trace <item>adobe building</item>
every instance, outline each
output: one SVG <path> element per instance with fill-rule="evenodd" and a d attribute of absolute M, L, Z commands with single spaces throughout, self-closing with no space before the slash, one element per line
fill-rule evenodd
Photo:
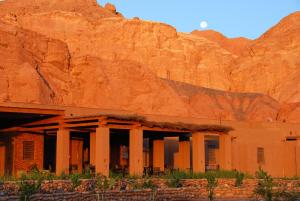
<path fill-rule="evenodd" d="M 162 172 L 168 170 L 177 170 L 199 172 L 218 169 L 227 170 L 237 170 L 253 174 L 260 166 L 276 177 L 285 177 L 300 176 L 300 145 L 299 124 L 272 122 L 223 121 L 204 119 L 136 114 L 125 111 L 117 111 L 101 110 L 93 108 L 65 107 L 17 103 L 1 103 L 0 108 L 0 175 L 18 175 L 36 166 L 41 170 L 48 170 L 59 175 L 63 172 L 67 174 L 71 172 L 81 172 L 88 167 L 96 173 L 108 176 L 110 171 L 121 172 L 132 175 L 141 175 L 150 168 L 155 171 Z"/>

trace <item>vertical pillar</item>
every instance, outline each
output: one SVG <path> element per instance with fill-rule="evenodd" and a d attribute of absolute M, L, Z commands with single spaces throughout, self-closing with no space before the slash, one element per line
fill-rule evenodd
<path fill-rule="evenodd" d="M 1 142 L 0 140 L 0 176 L 4 176 L 5 174 L 5 160 L 6 162 L 5 158 L 6 154 L 5 153 L 5 146 L 4 142 Z"/>
<path fill-rule="evenodd" d="M 90 164 L 91 166 L 95 166 L 95 161 L 96 145 L 96 134 L 95 132 L 91 132 L 90 135 Z"/>
<path fill-rule="evenodd" d="M 108 177 L 109 175 L 109 163 L 110 157 L 109 159 L 110 151 L 110 132 L 109 128 L 105 127 L 99 127 L 96 129 L 95 146 L 95 164 L 96 174 L 99 174 Z"/>
<path fill-rule="evenodd" d="M 192 134 L 192 144 L 193 162 L 193 172 L 196 173 L 205 172 L 205 137 L 204 133 L 196 132 Z"/>
<path fill-rule="evenodd" d="M 179 144 L 178 161 L 178 167 L 180 171 L 189 171 L 190 169 L 190 142 L 188 137 L 180 137 L 179 140 Z"/>
<path fill-rule="evenodd" d="M 68 174 L 69 174 L 69 169 L 70 151 L 70 131 L 66 129 L 59 129 L 57 132 L 56 152 L 56 174 L 59 175 L 63 173 Z"/>
<path fill-rule="evenodd" d="M 231 148 L 232 150 L 231 140 L 231 136 L 226 134 L 223 134 L 219 136 L 219 145 L 220 163 L 220 169 L 225 170 L 231 170 L 232 168 L 232 153 Z"/>
<path fill-rule="evenodd" d="M 129 174 L 132 175 L 141 176 L 143 173 L 143 130 L 141 129 L 131 129 L 129 139 L 130 137 L 129 144 Z"/>
<path fill-rule="evenodd" d="M 164 161 L 165 159 L 164 154 L 165 156 L 164 149 L 164 139 L 160 139 L 158 140 L 153 140 L 153 167 L 156 168 L 160 168 L 160 171 L 164 171 Z"/>
<path fill-rule="evenodd" d="M 300 176 L 300 138 L 297 139 L 296 148 L 296 157 L 295 155 L 296 159 L 296 170 L 297 176 Z"/>

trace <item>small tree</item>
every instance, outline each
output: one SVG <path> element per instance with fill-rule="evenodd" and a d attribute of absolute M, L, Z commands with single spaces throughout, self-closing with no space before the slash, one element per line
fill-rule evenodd
<path fill-rule="evenodd" d="M 80 179 L 80 175 L 78 174 L 73 174 L 69 176 L 71 177 L 70 178 L 72 183 L 72 190 L 75 190 L 79 185 L 80 187 L 81 182 Z"/>
<path fill-rule="evenodd" d="M 269 174 L 260 167 L 258 171 L 256 173 L 256 178 L 260 180 L 259 181 L 257 186 L 255 189 L 255 194 L 259 196 L 265 200 L 266 201 L 272 201 L 273 195 L 273 185 L 274 187 L 273 178 Z"/>
<path fill-rule="evenodd" d="M 215 200 L 214 199 L 214 191 L 217 186 L 217 181 L 214 175 L 212 174 L 207 174 L 206 178 L 207 180 L 207 185 L 208 197 L 209 201 Z"/>
<path fill-rule="evenodd" d="M 236 187 L 240 187 L 243 183 L 243 182 L 245 175 L 244 173 L 237 171 L 235 176 L 236 178 L 235 185 Z"/>
<path fill-rule="evenodd" d="M 97 188 L 102 191 L 104 192 L 110 188 L 110 185 L 108 180 L 107 177 L 100 175 L 99 174 L 96 178 L 97 182 L 96 185 L 97 183 Z"/>
<path fill-rule="evenodd" d="M 24 174 L 22 174 L 20 180 L 18 184 L 19 188 L 19 189 L 21 196 L 20 200 L 22 201 L 26 201 L 30 199 L 30 196 L 36 193 L 40 190 L 42 182 L 43 182 L 43 177 L 38 177 L 33 180 L 31 179 L 33 178 L 29 178 Z"/>

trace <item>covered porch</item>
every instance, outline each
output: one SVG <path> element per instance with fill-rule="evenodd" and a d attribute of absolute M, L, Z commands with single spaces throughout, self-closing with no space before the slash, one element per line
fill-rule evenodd
<path fill-rule="evenodd" d="M 88 167 L 96 173 L 109 177 L 110 171 L 133 175 L 154 174 L 161 174 L 165 171 L 179 170 L 184 171 L 203 172 L 210 169 L 216 169 L 231 170 L 231 137 L 228 133 L 232 128 L 220 125 L 199 125 L 182 123 L 149 121 L 145 116 L 133 115 L 123 115 L 99 114 L 91 116 L 65 117 L 62 111 L 57 112 L 50 114 L 41 118 L 15 124 L 5 123 L 6 126 L 2 126 L 0 136 L 21 135 L 25 134 L 39 136 L 43 141 L 41 151 L 34 149 L 33 161 L 39 157 L 39 168 L 55 172 L 58 176 L 63 173 L 68 174 L 71 172 L 81 172 Z M 1 116 L 14 115 L 8 110 L 2 109 Z M 9 156 L 2 151 L 0 142 L 0 153 L 7 162 Z M 11 174 L 18 174 L 16 169 L 11 167 Z M 18 116 L 25 117 L 27 113 L 18 113 Z M 18 162 L 14 155 L 12 155 L 12 161 Z M 26 151 L 23 146 L 30 146 L 23 143 L 22 152 Z M 2 162 L 0 166 L 7 166 L 6 162 Z M 9 145 L 3 141 L 1 142 L 7 146 Z M 2 175 L 9 172 L 2 171 Z M 29 167 L 23 167 L 24 170 Z"/>

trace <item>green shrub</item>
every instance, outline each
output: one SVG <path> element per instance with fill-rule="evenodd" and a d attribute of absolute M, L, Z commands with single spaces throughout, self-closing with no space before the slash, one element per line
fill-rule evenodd
<path fill-rule="evenodd" d="M 207 181 L 207 185 L 208 197 L 209 201 L 212 201 L 214 198 L 214 191 L 217 186 L 217 181 L 214 174 L 207 174 L 206 177 Z"/>
<path fill-rule="evenodd" d="M 237 171 L 236 174 L 236 178 L 235 185 L 236 187 L 240 187 L 243 183 L 243 182 L 245 175 L 244 173 Z"/>
<path fill-rule="evenodd" d="M 89 179 L 93 178 L 91 168 L 90 170 L 90 166 L 88 166 L 85 170 L 84 168 L 83 175 L 82 173 L 81 178 L 85 179 Z"/>
<path fill-rule="evenodd" d="M 192 178 L 192 174 L 188 173 L 184 171 L 173 171 L 175 172 L 170 172 L 167 174 L 163 176 L 163 178 L 168 179 L 188 179 Z"/>
<path fill-rule="evenodd" d="M 36 193 L 40 190 L 42 182 L 43 182 L 43 177 L 39 176 L 38 176 L 37 172 L 33 172 L 35 173 L 29 173 L 29 176 L 25 174 L 22 174 L 20 178 L 20 181 L 18 182 L 19 190 L 21 197 L 20 199 L 23 201 L 29 200 L 30 196 Z"/>
<path fill-rule="evenodd" d="M 80 175 L 78 174 L 71 174 L 70 177 L 70 179 L 72 183 L 72 189 L 75 190 L 79 185 L 80 187 L 81 182 L 80 179 Z"/>
<path fill-rule="evenodd" d="M 110 178 L 109 181 L 109 189 L 112 190 L 115 188 L 116 184 L 119 179 L 118 177 L 116 178 Z"/>
<path fill-rule="evenodd" d="M 168 184 L 166 185 L 170 188 L 177 188 L 181 187 L 180 180 L 181 179 L 175 178 L 173 179 L 169 179 L 166 184 Z"/>
<path fill-rule="evenodd" d="M 68 180 L 69 179 L 69 175 L 68 175 L 64 172 L 62 172 L 57 178 L 61 180 Z"/>
<path fill-rule="evenodd" d="M 108 177 L 102 176 L 100 176 L 100 175 L 96 177 L 96 182 L 97 180 L 96 184 L 98 189 L 102 191 L 105 191 L 109 189 L 110 187 L 109 182 L 107 178 Z"/>
<path fill-rule="evenodd" d="M 191 178 L 191 174 L 188 173 L 183 171 L 176 171 L 169 173 L 170 174 L 164 176 L 165 179 L 167 179 L 167 183 L 166 183 L 168 187 L 173 188 L 177 188 L 181 187 L 181 185 L 180 181 L 183 179 L 187 179 Z"/>
<path fill-rule="evenodd" d="M 109 176 L 111 178 L 115 178 L 120 179 L 124 177 L 122 173 L 116 173 L 112 171 L 110 171 Z"/>
<path fill-rule="evenodd" d="M 157 186 L 151 181 L 153 180 L 148 179 L 143 182 L 143 187 L 142 185 L 143 189 L 152 189 L 152 190 L 157 188 Z"/>
<path fill-rule="evenodd" d="M 259 196 L 266 201 L 272 201 L 273 197 L 273 185 L 274 187 L 273 178 L 269 174 L 260 167 L 258 171 L 256 173 L 256 178 L 260 180 L 259 181 L 257 186 L 255 189 L 254 193 Z"/>
<path fill-rule="evenodd" d="M 274 193 L 274 201 L 283 201 L 281 200 L 288 201 L 295 201 L 300 198 L 300 193 L 298 192 L 293 192 L 295 191 L 290 192 L 285 190 L 281 190 L 281 191 Z"/>
<path fill-rule="evenodd" d="M 132 189 L 136 190 L 143 189 L 143 183 L 139 182 L 139 180 L 135 179 L 130 179 L 127 181 L 131 184 L 132 188 Z"/>

